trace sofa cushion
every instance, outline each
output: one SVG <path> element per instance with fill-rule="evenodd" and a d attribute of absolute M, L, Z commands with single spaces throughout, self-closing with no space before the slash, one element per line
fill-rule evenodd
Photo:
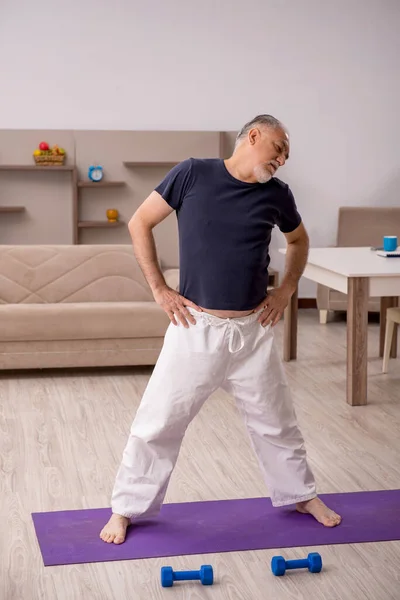
<path fill-rule="evenodd" d="M 77 303 L 45 304 L 32 304 L 0 305 L 0 341 L 37 340 L 58 340 L 118 338 L 138 338 L 163 337 L 170 322 L 166 313 L 154 302 L 81 302 Z"/>
<path fill-rule="evenodd" d="M 137 262 L 131 245 L 38 245 L 14 246 L 0 245 L 0 304 L 106 302 L 153 301 L 153 296 Z"/>
<path fill-rule="evenodd" d="M 16 341 L 0 343 L 0 369 L 30 369 L 111 366 L 134 365 L 155 365 L 163 344 L 163 338 L 157 337 L 155 338 L 132 338 L 77 340 L 68 340 Z"/>

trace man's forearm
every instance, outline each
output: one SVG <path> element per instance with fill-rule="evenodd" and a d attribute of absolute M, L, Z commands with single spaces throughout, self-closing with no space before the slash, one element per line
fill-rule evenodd
<path fill-rule="evenodd" d="M 135 257 L 153 293 L 159 289 L 167 285 L 158 263 L 155 241 L 152 230 L 139 219 L 132 219 L 129 225 L 129 230 L 131 235 Z"/>
<path fill-rule="evenodd" d="M 307 262 L 309 247 L 308 241 L 302 240 L 303 241 L 298 241 L 288 244 L 287 248 L 284 275 L 280 287 L 285 288 L 292 294 L 294 293 L 297 287 L 299 279 L 304 271 Z"/>

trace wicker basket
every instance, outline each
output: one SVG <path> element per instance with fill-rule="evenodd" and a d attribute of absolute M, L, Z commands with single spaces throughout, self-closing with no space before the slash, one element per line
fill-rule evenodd
<path fill-rule="evenodd" d="M 55 155 L 49 154 L 47 155 L 41 155 L 35 156 L 34 154 L 34 158 L 36 165 L 43 166 L 61 166 L 64 164 L 66 156 L 65 154 L 61 155 Z"/>

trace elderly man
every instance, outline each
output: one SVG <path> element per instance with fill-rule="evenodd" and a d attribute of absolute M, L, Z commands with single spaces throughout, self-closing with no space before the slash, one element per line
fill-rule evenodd
<path fill-rule="evenodd" d="M 134 214 L 129 224 L 135 255 L 158 303 L 171 320 L 161 352 L 133 423 L 112 494 L 112 516 L 99 535 L 105 542 L 118 544 L 124 541 L 128 525 L 135 519 L 156 514 L 162 505 L 187 427 L 210 395 L 220 387 L 233 394 L 243 417 L 274 506 L 295 505 L 299 512 L 311 514 L 324 526 L 334 527 L 342 520 L 317 497 L 315 481 L 307 461 L 303 438 L 299 429 L 285 374 L 275 346 L 273 328 L 281 317 L 305 267 L 309 243 L 307 234 L 289 187 L 274 176 L 289 157 L 289 137 L 282 123 L 270 115 L 259 115 L 244 126 L 237 136 L 234 152 L 229 159 L 188 159 L 174 167 Z M 180 293 L 168 287 L 159 268 L 152 229 L 175 210 L 178 218 L 180 257 Z M 284 277 L 279 288 L 267 294 L 269 250 L 272 229 L 276 224 L 284 234 L 288 244 Z"/>

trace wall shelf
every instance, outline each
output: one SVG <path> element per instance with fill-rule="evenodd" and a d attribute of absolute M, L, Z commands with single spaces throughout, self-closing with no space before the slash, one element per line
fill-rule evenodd
<path fill-rule="evenodd" d="M 104 188 L 117 187 L 126 185 L 126 181 L 108 181 L 94 182 L 86 180 L 81 180 L 79 181 L 78 182 L 78 187 L 81 188 Z"/>
<path fill-rule="evenodd" d="M 108 180 L 97 182 L 93 182 L 90 180 L 77 180 L 76 185 L 76 190 L 74 210 L 74 243 L 79 244 L 79 230 L 85 228 L 94 228 L 117 227 L 123 225 L 124 223 L 120 221 L 112 222 L 106 220 L 102 221 L 87 221 L 79 220 L 79 203 L 82 199 L 80 192 L 83 189 L 107 189 L 125 186 L 127 182 L 123 181 L 113 180 Z"/>
<path fill-rule="evenodd" d="M 115 137 L 117 151 L 111 150 L 109 134 L 104 134 L 104 146 L 100 144 L 106 158 L 109 153 L 110 166 L 104 165 L 104 178 L 98 182 L 92 182 L 88 176 L 88 167 L 99 150 L 98 133 L 67 131 L 63 133 L 62 144 L 67 150 L 64 164 L 46 165 L 40 163 L 36 164 L 31 152 L 23 149 L 3 157 L 4 164 L 0 164 L 0 184 L 7 183 L 6 188 L 13 187 L 12 195 L 3 196 L 5 202 L 11 205 L 26 201 L 26 207 L 0 206 L 0 219 L 6 228 L 16 226 L 20 223 L 27 227 L 26 217 L 34 203 L 35 194 L 38 199 L 43 190 L 43 205 L 50 201 L 54 191 L 54 204 L 58 206 L 57 197 L 63 203 L 60 207 L 60 218 L 66 219 L 68 227 L 63 228 L 63 239 L 75 244 L 84 243 L 100 243 L 109 237 L 126 240 L 128 219 L 124 211 L 130 212 L 133 208 L 162 175 L 178 164 L 188 156 L 198 155 L 206 157 L 219 155 L 221 147 L 221 134 L 214 132 L 133 132 L 129 131 L 129 137 L 116 131 L 111 134 Z M 107 221 L 106 211 L 110 209 L 119 210 L 119 220 L 114 223 Z M 40 214 L 34 210 L 31 215 L 34 227 L 39 231 L 42 227 Z M 33 143 L 30 132 L 26 137 L 27 146 Z M 107 228 L 118 227 L 115 233 L 107 232 Z M 8 213 L 20 214 L 16 217 L 4 217 Z M 20 144 L 19 133 L 14 144 Z M 53 219 L 57 218 L 57 207 Z M 45 232 L 46 237 L 52 234 Z"/>
<path fill-rule="evenodd" d="M 25 211 L 25 207 L 23 206 L 0 206 L 0 213 L 12 213 L 23 212 Z"/>
<path fill-rule="evenodd" d="M 77 225 L 78 225 L 78 228 L 90 228 L 111 227 L 115 227 L 124 225 L 125 223 L 121 221 L 112 222 L 106 221 L 79 221 Z"/>
<path fill-rule="evenodd" d="M 178 164 L 179 161 L 124 161 L 123 164 L 127 167 L 168 167 L 168 166 L 172 167 Z"/>
<path fill-rule="evenodd" d="M 49 166 L 27 165 L 0 165 L 0 170 L 15 171 L 46 171 L 50 172 L 59 171 L 65 171 L 70 172 L 75 170 L 76 166 Z"/>
<path fill-rule="evenodd" d="M 73 221 L 77 220 L 76 219 L 77 191 L 77 169 L 75 165 L 66 165 L 44 166 L 33 164 L 0 164 L 0 171 L 23 172 L 39 172 L 44 173 L 53 172 L 66 172 L 71 176 L 72 190 L 72 199 Z M 25 207 L 20 206 L 18 207 L 2 207 L 1 212 L 24 212 Z M 76 243 L 76 236 L 75 233 L 73 242 Z M 75 226 L 73 230 L 77 230 Z"/>

